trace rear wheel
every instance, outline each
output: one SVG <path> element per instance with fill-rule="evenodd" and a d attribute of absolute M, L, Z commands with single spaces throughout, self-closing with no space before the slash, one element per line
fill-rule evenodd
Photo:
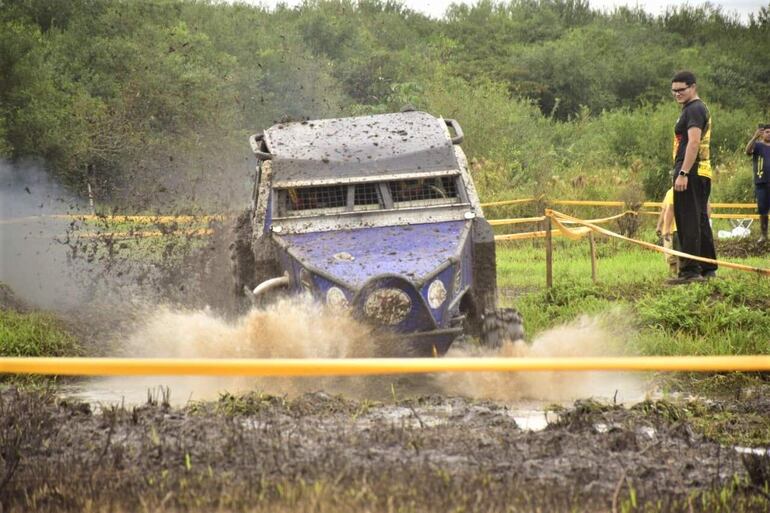
<path fill-rule="evenodd" d="M 515 308 L 497 308 L 495 309 L 486 309 L 482 317 L 481 328 L 481 342 L 484 346 L 496 348 L 501 346 L 505 340 L 511 342 L 524 338 L 523 317 Z"/>
<path fill-rule="evenodd" d="M 233 282 L 233 292 L 236 297 L 244 297 L 244 286 L 252 289 L 256 286 L 255 279 L 255 260 L 251 245 L 252 239 L 252 231 L 250 210 L 246 210 L 237 217 L 233 229 L 234 235 L 234 239 L 230 246 L 230 251 L 231 271 Z"/>

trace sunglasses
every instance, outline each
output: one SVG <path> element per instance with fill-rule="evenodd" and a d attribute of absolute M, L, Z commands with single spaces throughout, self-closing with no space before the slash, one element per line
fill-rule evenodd
<path fill-rule="evenodd" d="M 672 88 L 671 91 L 674 95 L 682 93 L 691 87 L 693 85 L 689 85 L 683 88 L 675 88 L 677 89 Z"/>

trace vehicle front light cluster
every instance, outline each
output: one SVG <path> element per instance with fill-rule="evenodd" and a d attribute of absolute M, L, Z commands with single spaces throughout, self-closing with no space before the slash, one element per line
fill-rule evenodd
<path fill-rule="evenodd" d="M 364 311 L 367 317 L 378 322 L 388 325 L 395 325 L 407 318 L 412 308 L 412 300 L 406 292 L 400 289 L 394 288 L 386 288 L 373 291 L 367 298 L 364 304 Z"/>
<path fill-rule="evenodd" d="M 447 292 L 446 288 L 444 284 L 441 280 L 437 279 L 430 284 L 428 291 L 428 300 L 429 304 L 432 309 L 436 309 L 440 308 L 445 301 L 447 297 Z"/>
<path fill-rule="evenodd" d="M 349 302 L 344 292 L 339 288 L 334 286 L 329 288 L 326 294 L 326 303 L 328 307 L 332 310 L 337 311 L 344 311 L 349 309 Z"/>

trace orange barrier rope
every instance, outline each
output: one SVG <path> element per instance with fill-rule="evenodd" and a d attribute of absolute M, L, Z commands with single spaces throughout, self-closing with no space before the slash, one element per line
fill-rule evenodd
<path fill-rule="evenodd" d="M 0 358 L 0 374 L 76 375 L 81 376 L 145 376 L 149 375 L 266 376 L 296 377 L 301 376 L 337 376 L 464 372 L 577 371 L 687 371 L 692 372 L 755 371 L 770 371 L 770 356 L 765 355 L 749 356 L 682 356 L 608 357 L 504 358 L 500 357 L 426 358 L 302 359 L 181 359 L 159 358 L 155 359 L 121 358 Z"/>

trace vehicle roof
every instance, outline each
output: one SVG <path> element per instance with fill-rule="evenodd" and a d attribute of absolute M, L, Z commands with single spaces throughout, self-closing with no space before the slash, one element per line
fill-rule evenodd
<path fill-rule="evenodd" d="M 458 163 L 444 121 L 425 112 L 411 111 L 398 113 L 286 123 L 275 125 L 265 131 L 264 137 L 268 151 L 272 154 L 273 186 L 284 186 L 300 183 L 323 183 L 344 182 L 377 178 L 383 175 L 400 175 L 421 172 L 458 170 Z"/>

